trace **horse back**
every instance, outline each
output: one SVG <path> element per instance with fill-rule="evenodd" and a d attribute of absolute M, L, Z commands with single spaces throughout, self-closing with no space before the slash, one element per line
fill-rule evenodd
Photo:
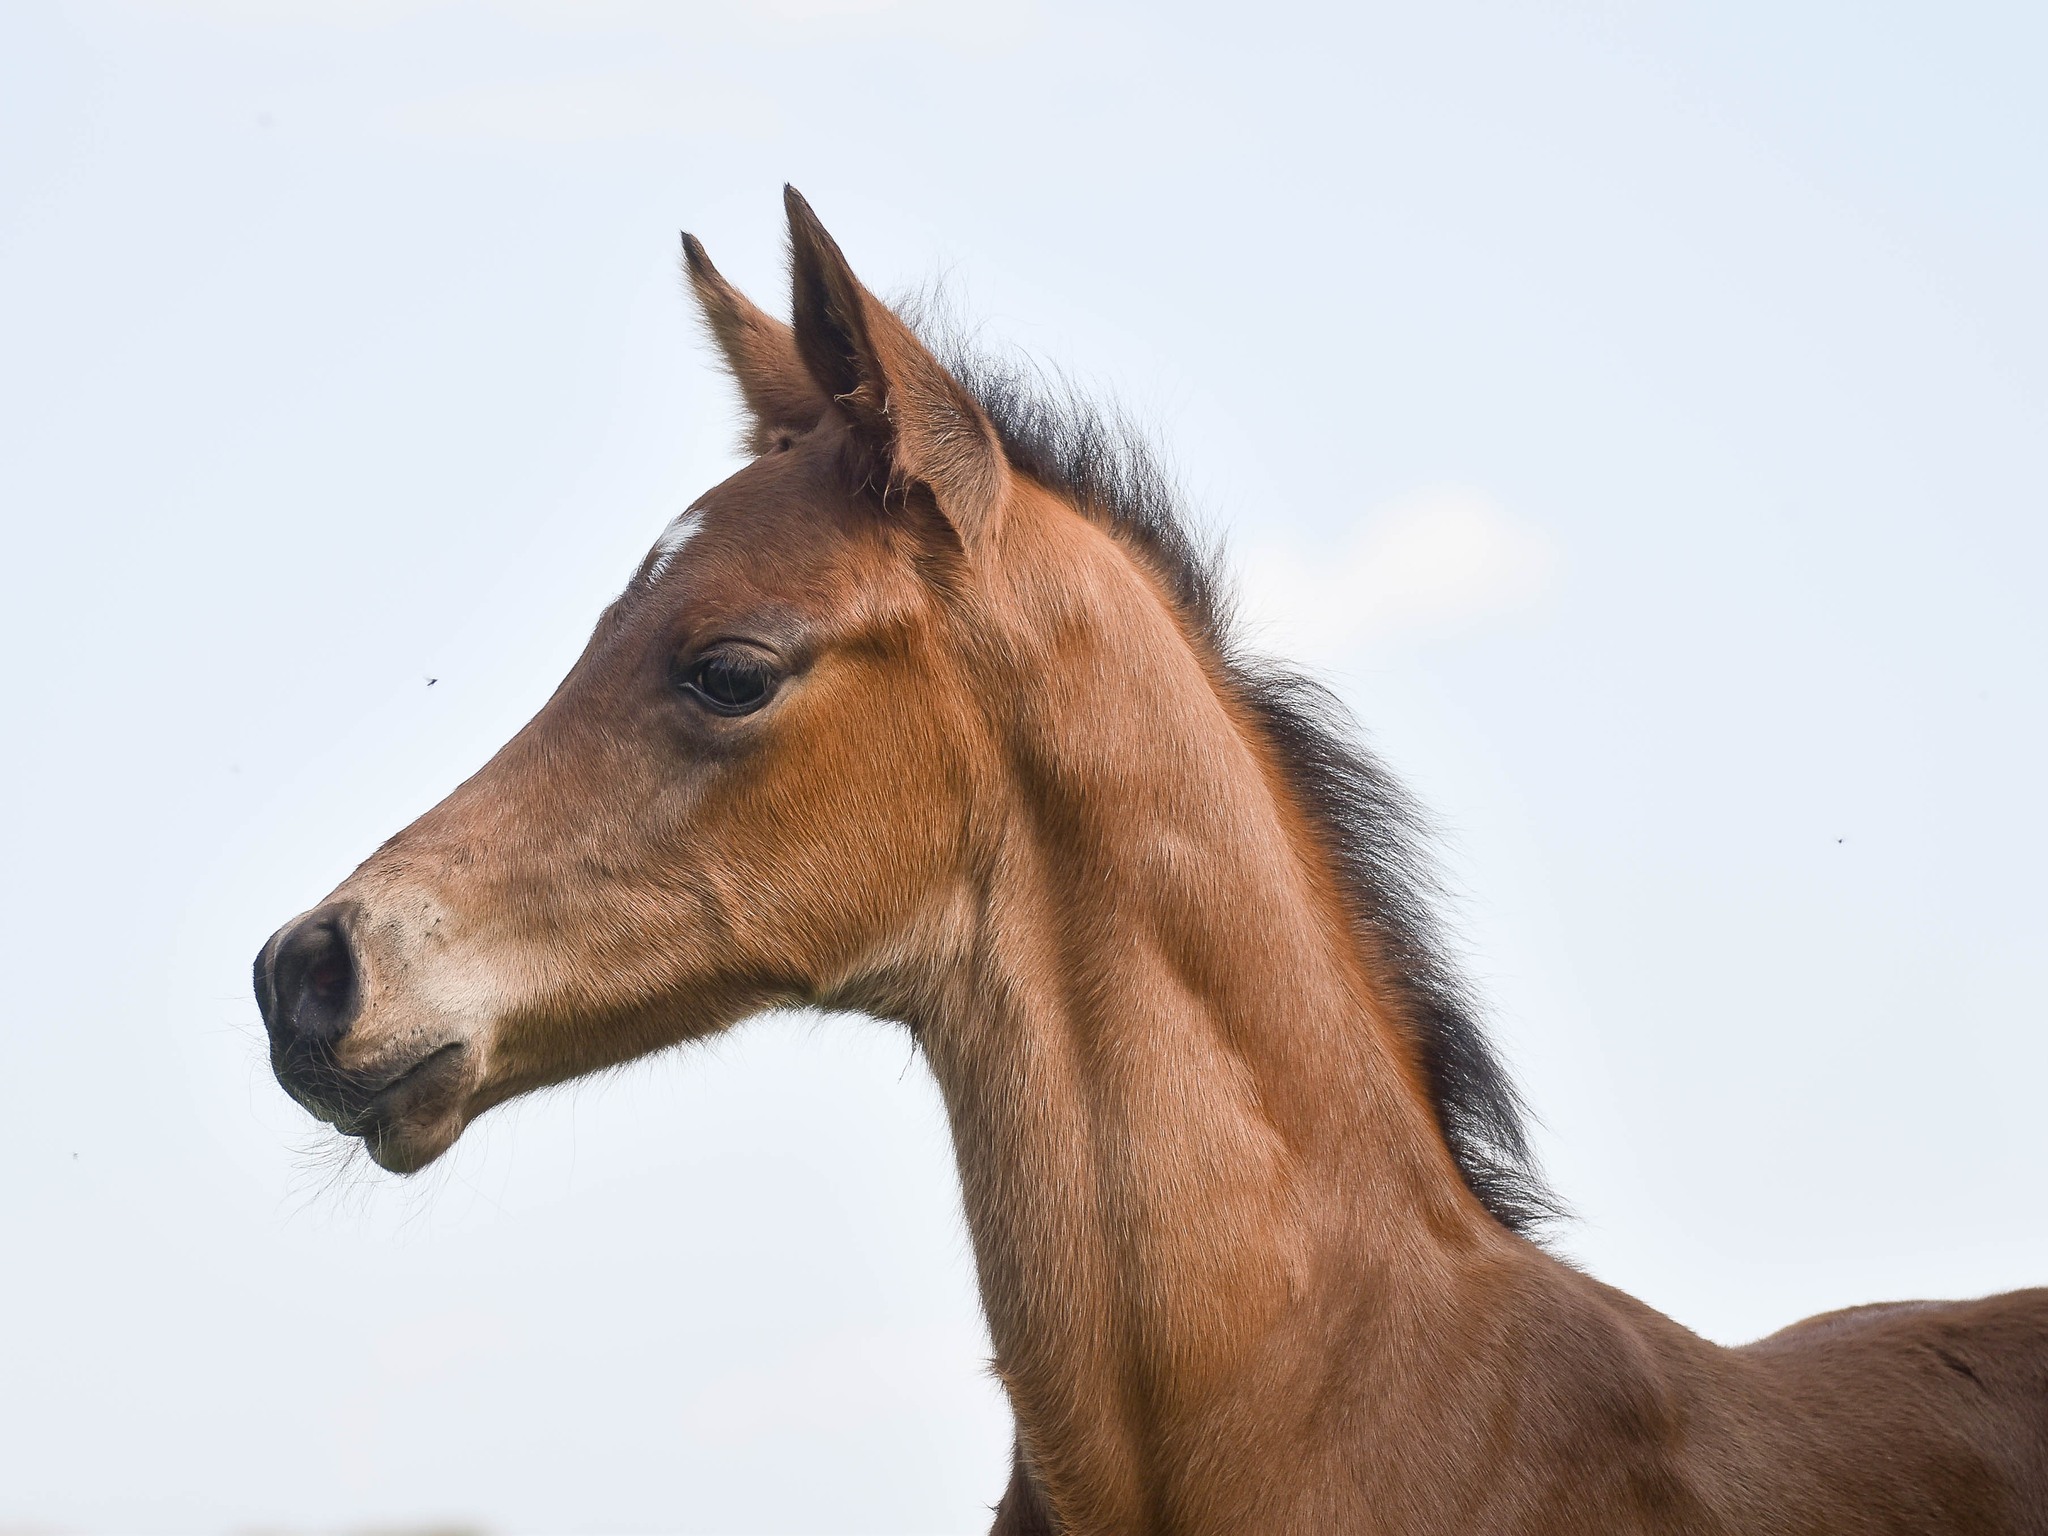
<path fill-rule="evenodd" d="M 1818 1503 L 1868 1510 L 1874 1518 L 1854 1528 L 1881 1531 L 2017 1533 L 2048 1536 L 2048 1289 L 2029 1289 L 1966 1302 L 1901 1302 L 1853 1308 L 1810 1318 L 1733 1352 L 1778 1402 L 1777 1428 L 1812 1473 Z"/>

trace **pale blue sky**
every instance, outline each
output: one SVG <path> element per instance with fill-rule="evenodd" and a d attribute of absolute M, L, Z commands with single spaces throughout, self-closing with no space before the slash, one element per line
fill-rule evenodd
<path fill-rule="evenodd" d="M 1726 1341 L 1853 1301 L 2048 1282 L 2044 556 L 2048 558 L 2048 23 L 2039 7 L 1720 4 L 1195 5 L 343 0 L 16 1 L 0 13 L 0 614 L 9 661 L 0 922 L 0 1527 L 193 1533 L 466 1520 L 504 1531 L 973 1531 L 1001 1487 L 1008 1421 L 989 1382 L 937 1103 L 900 1035 L 851 1019 L 786 1019 L 489 1117 L 421 1181 L 325 1171 L 311 1124 L 270 1082 L 246 974 L 257 943 L 483 759 L 543 700 L 664 521 L 732 466 L 734 414 L 696 338 L 673 264 L 683 226 L 762 299 L 779 298 L 780 183 L 799 184 L 877 289 L 944 280 L 983 331 L 1113 390 L 1153 428 L 1210 526 L 1228 535 L 1266 635 L 1322 664 L 1444 828 L 1466 944 L 1577 1220 L 1558 1242 L 1598 1274 Z"/>

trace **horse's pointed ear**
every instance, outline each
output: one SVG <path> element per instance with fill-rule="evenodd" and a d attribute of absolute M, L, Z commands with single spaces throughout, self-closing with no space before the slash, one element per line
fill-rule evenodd
<path fill-rule="evenodd" d="M 764 452 L 780 434 L 807 432 L 821 417 L 829 401 L 800 357 L 791 327 L 763 312 L 728 282 L 711 263 L 698 239 L 686 232 L 681 235 L 685 267 L 709 333 L 741 393 L 751 420 L 744 441 L 752 453 Z"/>
<path fill-rule="evenodd" d="M 895 313 L 865 289 L 806 201 L 793 187 L 785 187 L 792 255 L 793 327 L 797 349 L 818 387 L 843 409 L 870 460 L 870 478 L 887 494 L 920 486 L 926 488 L 964 543 L 971 543 L 985 531 L 1001 498 L 1006 466 L 995 431 L 978 402 Z"/>

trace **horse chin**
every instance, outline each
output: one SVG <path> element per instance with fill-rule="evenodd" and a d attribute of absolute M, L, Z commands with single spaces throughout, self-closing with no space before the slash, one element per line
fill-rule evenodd
<path fill-rule="evenodd" d="M 380 1127 L 364 1133 L 361 1138 L 370 1158 L 388 1173 L 408 1175 L 418 1172 L 439 1158 L 460 1136 L 462 1127 L 459 1121 L 450 1121 L 420 1128 L 400 1123 Z"/>
<path fill-rule="evenodd" d="M 358 1118 L 337 1127 L 360 1138 L 371 1159 L 388 1172 L 414 1174 L 440 1157 L 460 1136 L 468 1120 L 465 1108 L 472 1085 L 474 1052 L 462 1042 L 451 1042 L 427 1054 L 373 1100 Z"/>

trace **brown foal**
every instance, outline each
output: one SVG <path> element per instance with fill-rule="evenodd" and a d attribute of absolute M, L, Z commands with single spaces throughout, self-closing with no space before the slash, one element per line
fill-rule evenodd
<path fill-rule="evenodd" d="M 1087 412 L 1037 399 L 1012 376 L 940 358 L 862 286 L 803 200 L 789 194 L 793 322 L 773 320 L 728 285 L 686 235 L 688 274 L 749 413 L 751 461 L 665 531 L 549 703 L 493 760 L 266 945 L 255 972 L 279 1081 L 396 1172 L 424 1167 L 492 1104 L 794 1003 L 865 1011 L 910 1028 L 947 1102 L 984 1305 L 1018 1432 L 1015 1475 L 995 1517 L 1001 1533 L 2048 1533 L 2048 1290 L 1956 1304 L 1902 1303 L 1822 1316 L 1742 1349 L 1721 1348 L 1557 1261 L 1527 1235 L 1547 1203 L 1524 1150 L 1516 1101 L 1436 947 L 1406 806 L 1313 685 L 1232 649 L 1215 582 L 1141 453 Z"/>

